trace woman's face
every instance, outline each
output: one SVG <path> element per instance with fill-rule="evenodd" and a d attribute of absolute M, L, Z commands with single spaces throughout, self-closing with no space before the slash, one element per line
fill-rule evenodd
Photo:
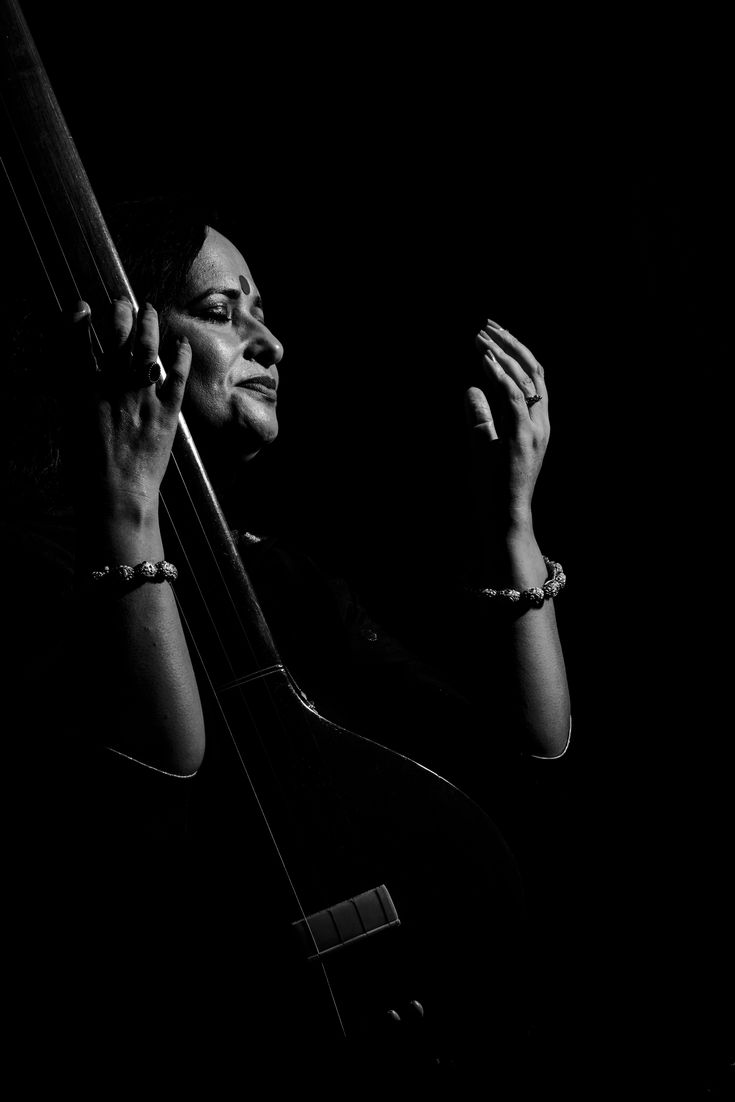
<path fill-rule="evenodd" d="M 193 357 L 183 408 L 197 443 L 202 439 L 206 450 L 227 461 L 249 459 L 276 437 L 278 431 L 277 414 L 278 365 L 284 350 L 265 325 L 260 297 L 243 256 L 227 238 L 210 227 L 203 245 L 190 271 L 182 300 L 167 314 L 167 336 L 186 336 L 191 344 Z"/>

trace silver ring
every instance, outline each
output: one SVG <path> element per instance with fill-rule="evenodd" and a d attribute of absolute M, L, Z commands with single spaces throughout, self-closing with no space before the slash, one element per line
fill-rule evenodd
<path fill-rule="evenodd" d="M 529 409 L 538 402 L 542 401 L 542 396 L 538 394 L 533 394 L 535 395 L 525 397 L 526 404 Z"/>
<path fill-rule="evenodd" d="M 156 362 L 134 366 L 130 376 L 132 385 L 139 387 L 147 387 L 159 380 L 161 373 L 160 365 Z"/>

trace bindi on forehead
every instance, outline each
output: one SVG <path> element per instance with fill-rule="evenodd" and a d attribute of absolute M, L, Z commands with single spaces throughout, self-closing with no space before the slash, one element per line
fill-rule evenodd
<path fill-rule="evenodd" d="M 240 285 L 245 295 L 248 296 L 252 293 L 252 289 L 251 285 L 247 279 L 244 275 L 240 275 L 239 278 Z"/>

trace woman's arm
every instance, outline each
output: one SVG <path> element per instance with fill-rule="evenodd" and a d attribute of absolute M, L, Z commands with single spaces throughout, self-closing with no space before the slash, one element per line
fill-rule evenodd
<path fill-rule="evenodd" d="M 189 342 L 181 342 L 164 381 L 157 386 L 145 377 L 145 368 L 157 361 L 159 336 L 157 313 L 149 304 L 141 309 L 135 325 L 131 303 L 119 300 L 112 305 L 103 369 L 87 372 L 92 383 L 86 395 L 78 394 L 74 456 L 79 527 L 78 564 L 80 579 L 77 658 L 83 685 L 92 679 L 94 705 L 99 710 L 98 739 L 107 746 L 167 772 L 188 776 L 199 768 L 204 754 L 204 724 L 196 679 L 170 583 L 140 583 L 132 588 L 92 579 L 92 571 L 119 564 L 135 565 L 146 560 L 155 563 L 165 558 L 158 517 L 160 485 L 168 463 L 191 361 Z M 74 326 L 77 355 L 90 358 L 89 308 L 80 303 Z"/>
<path fill-rule="evenodd" d="M 478 538 L 475 569 L 481 586 L 521 590 L 542 586 L 547 579 L 547 569 L 533 530 L 532 497 L 549 439 L 548 393 L 542 367 L 529 350 L 492 320 L 476 339 L 483 356 L 486 386 L 468 388 L 466 406 L 477 486 Z M 554 757 L 565 751 L 570 731 L 570 704 L 564 663 L 552 600 L 546 600 L 541 607 L 510 605 L 497 608 L 498 616 L 506 624 L 504 676 L 510 679 L 507 688 L 529 752 L 545 757 Z"/>

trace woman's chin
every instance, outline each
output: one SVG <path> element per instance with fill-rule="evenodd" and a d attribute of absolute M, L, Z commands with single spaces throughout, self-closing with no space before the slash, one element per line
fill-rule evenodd
<path fill-rule="evenodd" d="M 279 427 L 275 415 L 249 425 L 247 435 L 243 435 L 241 443 L 243 458 L 247 461 L 253 458 L 275 441 L 278 435 Z"/>
<path fill-rule="evenodd" d="M 243 456 L 252 456 L 270 444 L 276 439 L 279 429 L 277 418 L 274 410 L 269 409 L 262 411 L 258 410 L 255 415 L 251 415 L 246 422 L 240 421 L 232 427 L 238 439 L 238 448 Z"/>
<path fill-rule="evenodd" d="M 265 449 L 274 442 L 278 435 L 278 425 L 274 417 L 254 424 L 231 423 L 227 426 L 212 427 L 207 425 L 194 425 L 192 429 L 193 435 L 210 475 L 228 478 L 236 475 L 239 467 L 255 458 Z"/>

